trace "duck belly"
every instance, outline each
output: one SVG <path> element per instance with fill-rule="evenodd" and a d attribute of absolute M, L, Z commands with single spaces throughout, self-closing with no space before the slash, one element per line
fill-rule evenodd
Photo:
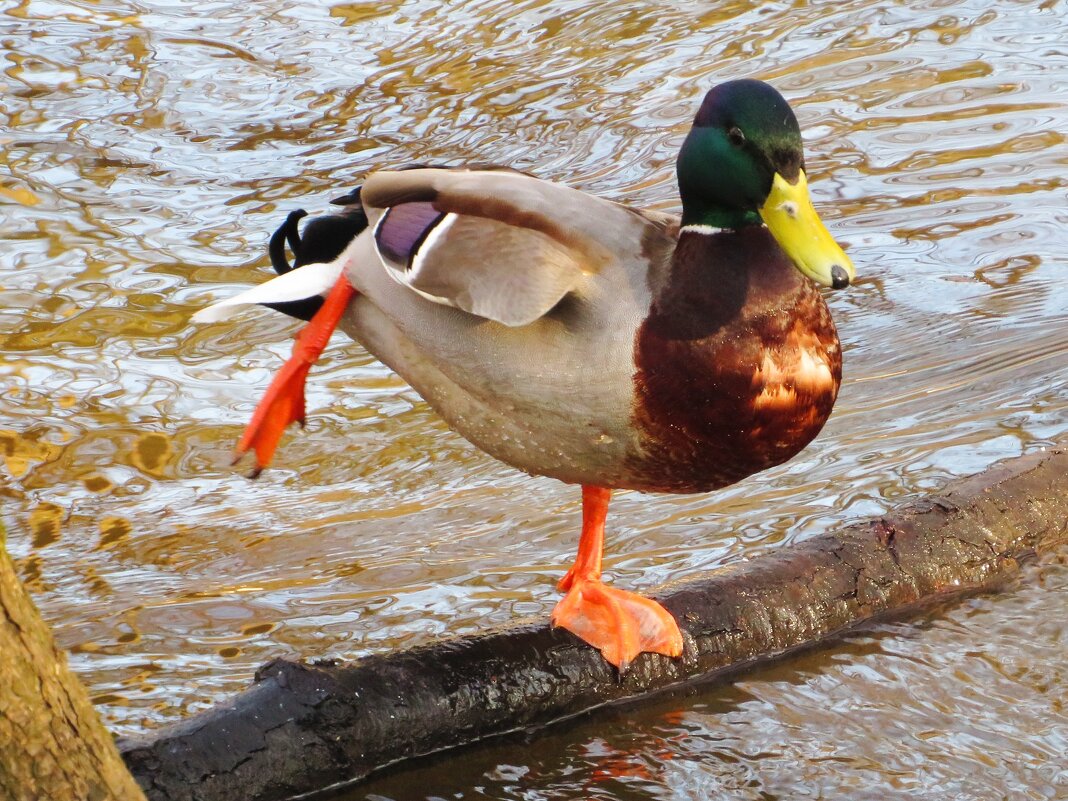
<path fill-rule="evenodd" d="M 388 314 L 366 293 L 355 298 L 340 327 L 410 384 L 453 429 L 491 456 L 528 473 L 547 476 L 571 483 L 621 488 L 629 486 L 627 465 L 638 445 L 631 421 L 633 394 L 632 338 L 619 332 L 636 329 L 637 321 L 617 319 L 614 327 L 597 325 L 580 333 L 566 308 L 524 327 L 512 328 L 416 297 L 402 288 L 403 294 L 394 299 Z M 405 320 L 403 329 L 395 320 Z"/>

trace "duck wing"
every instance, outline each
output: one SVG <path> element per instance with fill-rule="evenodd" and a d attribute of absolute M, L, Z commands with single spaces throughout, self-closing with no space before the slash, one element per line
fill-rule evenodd
<path fill-rule="evenodd" d="M 571 292 L 581 293 L 589 280 L 611 264 L 639 255 L 645 227 L 662 228 L 662 221 L 592 195 L 508 169 L 425 169 L 376 172 L 367 178 L 362 191 L 362 202 L 371 226 L 374 251 L 389 277 L 427 299 L 514 327 L 526 326 L 546 314 Z"/>

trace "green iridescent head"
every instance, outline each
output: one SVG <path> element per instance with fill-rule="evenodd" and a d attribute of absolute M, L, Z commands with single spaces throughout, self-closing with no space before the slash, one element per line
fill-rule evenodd
<path fill-rule="evenodd" d="M 819 283 L 837 288 L 848 285 L 856 273 L 851 262 L 823 226 L 809 200 L 800 128 L 788 102 L 772 86 L 757 80 L 746 79 L 723 83 L 707 93 L 677 159 L 677 170 L 685 227 L 736 228 L 764 223 L 799 270 Z"/>

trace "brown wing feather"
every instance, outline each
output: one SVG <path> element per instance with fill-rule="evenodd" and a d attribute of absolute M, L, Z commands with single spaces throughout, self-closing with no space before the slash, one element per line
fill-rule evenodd
<path fill-rule="evenodd" d="M 422 169 L 398 172 L 380 171 L 369 176 L 364 186 L 362 198 L 370 217 L 393 205 L 414 202 L 430 202 L 439 211 L 494 220 L 517 227 L 537 231 L 557 241 L 561 246 L 575 251 L 576 259 L 586 262 L 585 269 L 595 270 L 613 258 L 613 244 L 618 241 L 616 227 L 632 225 L 639 219 L 617 204 L 561 185 L 509 170 Z"/>

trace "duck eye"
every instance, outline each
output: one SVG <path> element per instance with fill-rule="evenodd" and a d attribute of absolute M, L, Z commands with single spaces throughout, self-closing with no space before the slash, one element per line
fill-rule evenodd
<path fill-rule="evenodd" d="M 736 146 L 741 146 L 746 140 L 746 138 L 741 130 L 736 126 L 729 129 L 728 133 L 728 137 L 731 143 Z"/>

